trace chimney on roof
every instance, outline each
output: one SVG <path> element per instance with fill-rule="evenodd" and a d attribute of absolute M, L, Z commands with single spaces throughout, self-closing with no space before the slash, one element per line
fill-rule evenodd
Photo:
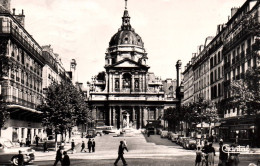
<path fill-rule="evenodd" d="M 232 7 L 234 8 L 231 8 L 231 17 L 233 17 L 238 10 L 240 8 L 236 7 Z"/>
<path fill-rule="evenodd" d="M 0 0 L 0 5 L 4 7 L 4 8 L 10 12 L 11 12 L 10 8 L 11 9 L 10 5 L 11 1 L 12 0 Z"/>
<path fill-rule="evenodd" d="M 13 9 L 13 15 L 18 22 L 24 27 L 25 25 L 25 18 L 24 11 L 22 8 L 22 13 L 21 13 L 17 15 L 15 15 L 15 9 Z"/>

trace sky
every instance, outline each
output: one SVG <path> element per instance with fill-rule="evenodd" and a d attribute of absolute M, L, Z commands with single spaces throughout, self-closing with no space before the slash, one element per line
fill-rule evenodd
<path fill-rule="evenodd" d="M 120 28 L 125 4 L 124 0 L 11 0 L 11 8 L 16 8 L 16 14 L 20 13 L 24 8 L 25 20 L 25 28 L 40 45 L 51 45 L 55 53 L 59 54 L 66 70 L 70 70 L 70 59 L 76 59 L 77 63 L 76 80 L 85 84 L 93 76 L 104 70 L 105 60 L 105 53 L 111 38 Z M 217 25 L 226 23 L 231 13 L 231 7 L 241 7 L 246 0 L 128 0 L 127 7 L 131 18 L 130 22 L 136 33 L 140 35 L 144 43 L 148 58 L 149 72 L 153 72 L 163 79 L 169 78 L 176 79 L 176 73 L 175 65 L 178 59 L 182 61 L 182 70 L 191 58 L 192 54 L 197 52 L 197 47 L 205 42 L 206 37 L 216 35 Z"/>

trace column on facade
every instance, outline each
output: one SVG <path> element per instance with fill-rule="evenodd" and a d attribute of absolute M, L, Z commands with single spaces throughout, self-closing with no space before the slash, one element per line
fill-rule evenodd
<path fill-rule="evenodd" d="M 155 120 L 157 120 L 159 116 L 159 110 L 157 106 L 155 109 L 156 113 L 155 111 Z"/>
<path fill-rule="evenodd" d="M 112 125 L 112 107 L 109 107 L 108 111 L 109 110 L 108 116 L 110 117 L 108 117 L 109 121 L 109 126 Z"/>
<path fill-rule="evenodd" d="M 141 88 L 143 88 L 143 92 L 147 92 L 146 91 L 145 87 L 146 89 L 145 83 L 146 85 L 145 73 L 142 73 L 142 76 L 143 80 L 142 78 L 143 83 L 143 87 Z"/>
<path fill-rule="evenodd" d="M 115 107 L 112 106 L 111 109 L 112 107 L 112 118 L 113 126 L 116 126 L 116 119 L 115 114 L 116 116 L 116 111 Z"/>
<path fill-rule="evenodd" d="M 133 105 L 132 110 L 132 121 L 133 119 L 132 127 L 136 125 L 135 112 L 135 107 Z"/>
<path fill-rule="evenodd" d="M 143 123 L 145 127 L 147 123 L 147 120 L 149 120 L 148 108 L 147 107 L 143 107 Z"/>
<path fill-rule="evenodd" d="M 119 91 L 122 92 L 122 73 L 119 73 Z"/>
<path fill-rule="evenodd" d="M 116 74 L 112 73 L 111 72 L 112 81 L 110 82 L 111 86 L 111 90 L 112 88 L 111 92 L 114 92 L 115 90 L 115 79 L 114 75 Z"/>
<path fill-rule="evenodd" d="M 142 92 L 143 91 L 142 88 L 142 81 L 141 77 L 142 79 L 140 72 L 139 75 L 139 91 Z"/>
<path fill-rule="evenodd" d="M 139 127 L 141 130 L 142 126 L 142 122 L 143 124 L 142 119 L 142 107 L 139 107 Z"/>
<path fill-rule="evenodd" d="M 93 119 L 96 119 L 97 121 L 97 107 L 95 105 L 92 110 L 92 115 Z"/>
<path fill-rule="evenodd" d="M 112 92 L 112 87 L 113 83 L 112 78 L 112 74 L 113 73 L 109 72 L 109 92 Z"/>
<path fill-rule="evenodd" d="M 106 88 L 105 88 L 107 92 L 109 87 L 108 86 L 108 79 L 109 81 L 108 77 L 108 73 L 106 71 Z"/>
<path fill-rule="evenodd" d="M 119 115 L 120 113 L 120 128 L 123 128 L 123 123 L 122 125 L 123 121 L 122 108 L 120 105 Z"/>
<path fill-rule="evenodd" d="M 134 73 L 132 73 L 131 82 L 131 90 L 133 93 L 134 89 Z"/>

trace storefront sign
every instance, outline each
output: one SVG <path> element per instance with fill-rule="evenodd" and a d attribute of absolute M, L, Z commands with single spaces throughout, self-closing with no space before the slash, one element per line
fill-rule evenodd
<path fill-rule="evenodd" d="M 247 155 L 250 151 L 249 145 L 245 146 L 241 146 L 239 145 L 235 147 L 233 146 L 231 146 L 227 144 L 226 144 L 222 146 L 222 149 L 224 153 L 238 153 L 242 154 L 245 153 L 243 154 L 247 153 Z"/>

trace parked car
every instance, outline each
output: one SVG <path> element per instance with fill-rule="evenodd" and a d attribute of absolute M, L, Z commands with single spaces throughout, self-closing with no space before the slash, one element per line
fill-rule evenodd
<path fill-rule="evenodd" d="M 178 143 L 180 146 L 183 146 L 185 139 L 189 138 L 187 137 L 182 137 L 184 136 L 180 137 L 179 136 Z"/>
<path fill-rule="evenodd" d="M 185 137 L 183 135 L 179 135 L 177 139 L 176 144 L 180 145 L 180 144 L 182 137 Z"/>
<path fill-rule="evenodd" d="M 146 131 L 148 135 L 149 132 L 149 135 L 154 134 L 155 134 L 155 128 L 149 127 L 149 129 L 148 127 Z"/>
<path fill-rule="evenodd" d="M 113 126 L 103 126 L 98 128 L 101 129 L 103 134 L 115 134 L 120 135 L 120 130 L 115 129 Z"/>
<path fill-rule="evenodd" d="M 168 131 L 167 136 L 168 140 L 169 138 L 169 141 L 174 133 L 172 131 Z"/>
<path fill-rule="evenodd" d="M 156 128 L 156 134 L 160 135 L 163 129 L 161 128 Z"/>
<path fill-rule="evenodd" d="M 186 139 L 185 139 L 183 147 L 187 149 L 196 149 L 197 145 L 196 142 L 196 140 L 192 138 L 188 138 Z"/>
<path fill-rule="evenodd" d="M 164 131 L 161 131 L 160 137 L 163 138 L 167 138 L 168 137 L 167 133 L 168 135 L 168 131 L 162 130 Z"/>
<path fill-rule="evenodd" d="M 28 164 L 33 162 L 35 158 L 34 154 L 34 150 L 32 148 L 28 147 L 18 147 L 13 144 L 10 140 L 6 138 L 0 137 L 0 164 L 9 164 L 18 165 L 18 157 L 19 151 L 22 151 L 22 153 L 24 156 L 24 163 Z"/>
<path fill-rule="evenodd" d="M 177 142 L 178 138 L 178 134 L 174 133 L 173 135 L 172 133 L 171 140 L 173 142 Z"/>

